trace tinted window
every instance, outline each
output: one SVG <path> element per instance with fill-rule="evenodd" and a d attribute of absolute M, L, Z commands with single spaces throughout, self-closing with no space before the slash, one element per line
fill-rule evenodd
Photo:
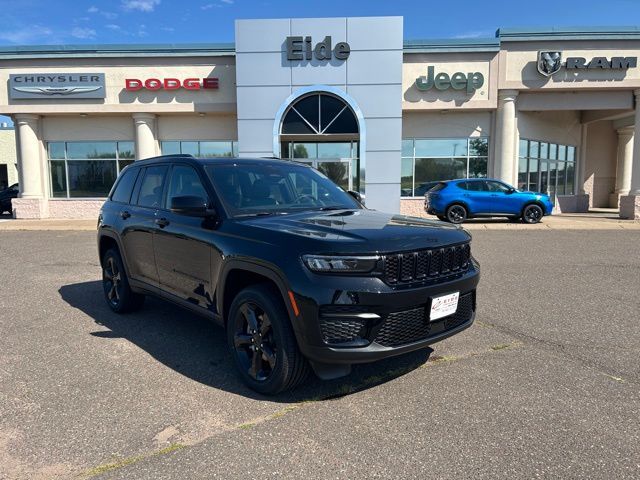
<path fill-rule="evenodd" d="M 171 179 L 167 196 L 169 204 L 173 197 L 182 196 L 197 196 L 207 200 L 208 196 L 204 187 L 195 169 L 192 167 L 185 165 L 177 165 L 172 170 Z"/>
<path fill-rule="evenodd" d="M 493 192 L 500 192 L 505 193 L 509 191 L 509 187 L 499 182 L 489 181 L 486 183 L 488 191 Z"/>
<path fill-rule="evenodd" d="M 483 185 L 487 182 L 479 181 L 469 181 L 471 182 L 466 182 L 467 186 L 466 190 L 478 192 L 481 191 L 485 191 L 485 185 Z"/>
<path fill-rule="evenodd" d="M 147 168 L 140 189 L 138 200 L 138 205 L 146 207 L 160 208 L 162 199 L 162 191 L 164 179 L 167 171 L 167 166 L 153 166 Z"/>
<path fill-rule="evenodd" d="M 111 197 L 111 200 L 115 202 L 129 203 L 131 195 L 139 169 L 135 168 L 124 171 L 119 180 Z"/>
<path fill-rule="evenodd" d="M 428 191 L 432 192 L 436 192 L 441 190 L 445 188 L 446 187 L 446 183 L 439 183 Z"/>

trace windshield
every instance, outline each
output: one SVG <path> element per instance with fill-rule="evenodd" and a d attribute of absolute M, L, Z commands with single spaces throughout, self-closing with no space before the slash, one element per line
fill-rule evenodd
<path fill-rule="evenodd" d="M 277 164 L 264 161 L 264 164 L 256 163 L 234 163 L 206 166 L 205 168 L 218 194 L 230 215 L 235 217 L 287 213 L 303 210 L 359 209 L 361 207 L 355 199 L 315 169 L 294 163 L 288 164 Z"/>

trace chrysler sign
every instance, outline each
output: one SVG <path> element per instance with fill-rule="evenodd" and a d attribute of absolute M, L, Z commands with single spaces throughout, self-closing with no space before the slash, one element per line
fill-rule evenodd
<path fill-rule="evenodd" d="M 9 81 L 9 95 L 11 99 L 73 98 L 104 99 L 106 95 L 105 88 L 105 78 L 103 73 L 30 73 L 28 74 L 10 74 Z"/>

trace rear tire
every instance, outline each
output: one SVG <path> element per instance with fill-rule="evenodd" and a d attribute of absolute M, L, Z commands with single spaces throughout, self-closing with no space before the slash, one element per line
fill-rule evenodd
<path fill-rule="evenodd" d="M 309 372 L 309 364 L 299 350 L 286 308 L 277 289 L 267 284 L 259 284 L 243 289 L 234 299 L 229 310 L 227 321 L 227 343 L 237 369 L 243 382 L 252 389 L 262 394 L 273 395 L 294 388 L 306 378 Z"/>
<path fill-rule="evenodd" d="M 103 276 L 103 290 L 106 302 L 113 312 L 120 314 L 137 310 L 142 307 L 146 296 L 134 292 L 131 290 L 126 272 L 123 265 L 122 259 L 118 251 L 112 248 L 105 253 L 102 260 Z"/>
<path fill-rule="evenodd" d="M 453 204 L 447 208 L 446 213 L 446 217 L 449 222 L 456 224 L 460 224 L 464 222 L 468 217 L 468 213 L 466 209 L 463 205 L 457 204 Z"/>
<path fill-rule="evenodd" d="M 523 211 L 523 215 L 522 217 L 524 222 L 528 224 L 535 224 L 539 222 L 542 218 L 544 214 L 542 208 L 538 205 L 534 204 L 530 204 L 525 207 Z"/>

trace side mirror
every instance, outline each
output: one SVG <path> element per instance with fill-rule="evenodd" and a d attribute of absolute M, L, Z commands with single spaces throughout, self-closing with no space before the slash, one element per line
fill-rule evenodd
<path fill-rule="evenodd" d="M 188 216 L 197 217 L 206 217 L 215 215 L 215 210 L 207 208 L 207 203 L 205 199 L 199 196 L 185 195 L 187 196 L 177 196 L 171 198 L 171 202 L 170 209 L 172 213 Z"/>
<path fill-rule="evenodd" d="M 508 191 L 507 192 L 508 194 L 512 194 L 517 190 L 514 187 L 510 187 Z"/>
<path fill-rule="evenodd" d="M 364 204 L 364 200 L 362 195 L 358 192 L 353 190 L 348 190 L 347 193 L 349 194 L 361 204 Z"/>

